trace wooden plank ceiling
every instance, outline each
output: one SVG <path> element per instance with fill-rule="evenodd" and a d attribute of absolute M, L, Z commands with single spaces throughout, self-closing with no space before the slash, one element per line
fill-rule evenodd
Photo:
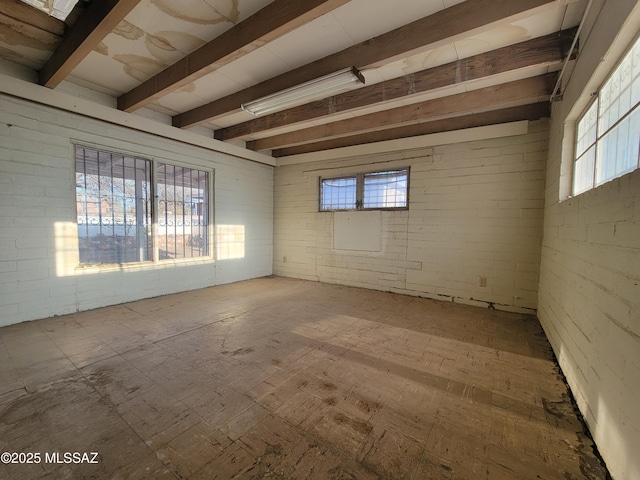
<path fill-rule="evenodd" d="M 17 63 L 34 70 L 41 85 L 56 89 L 64 81 L 66 91 L 87 87 L 112 100 L 113 107 L 136 114 L 152 111 L 154 117 L 182 128 L 280 157 L 367 143 L 522 120 L 532 120 L 549 115 L 549 99 L 587 1 L 581 0 L 404 0 L 400 10 L 396 0 L 191 0 L 176 3 L 169 0 L 105 0 L 81 1 L 64 23 L 18 0 L 4 0 L 0 5 L 0 56 L 2 62 Z M 360 69 L 367 83 L 351 91 L 256 118 L 240 109 L 241 104 L 351 66 Z"/>

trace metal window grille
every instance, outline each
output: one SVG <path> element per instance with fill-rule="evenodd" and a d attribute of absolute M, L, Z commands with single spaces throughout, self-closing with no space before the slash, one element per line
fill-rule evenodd
<path fill-rule="evenodd" d="M 363 208 L 367 209 L 372 208 L 402 208 L 407 206 L 407 192 L 408 170 L 403 170 L 371 173 L 365 174 L 363 182 L 364 192 Z"/>
<path fill-rule="evenodd" d="M 173 259 L 209 256 L 209 174 L 205 171 L 163 163 L 156 163 L 155 185 L 151 160 L 123 154 L 104 151 L 76 144 L 75 149 L 76 177 L 76 202 L 79 245 L 79 259 L 81 264 L 121 264 L 135 262 L 151 261 L 154 257 L 152 225 L 155 221 L 155 236 L 158 259 Z M 152 208 L 153 188 L 157 201 L 156 208 Z"/>
<path fill-rule="evenodd" d="M 103 151 L 76 145 L 75 150 L 76 174 L 76 199 L 79 245 L 79 258 L 81 264 L 119 264 L 133 262 L 149 261 L 152 257 L 150 188 L 151 182 L 151 162 L 145 159 Z"/>
<path fill-rule="evenodd" d="M 356 197 L 357 181 L 356 177 L 348 177 L 344 178 L 326 179 L 321 180 L 321 199 L 320 210 L 324 211 L 335 210 L 347 210 L 356 208 Z"/>
<path fill-rule="evenodd" d="M 361 173 L 347 177 L 324 179 L 320 179 L 320 211 L 351 210 L 382 209 L 408 209 L 408 196 L 409 168 L 405 169 L 366 173 Z"/>
<path fill-rule="evenodd" d="M 164 163 L 158 163 L 157 168 L 156 194 L 158 198 L 158 223 L 157 232 L 159 255 L 159 259 L 194 258 L 208 255 L 208 223 L 209 214 L 208 185 L 208 172 Z"/>

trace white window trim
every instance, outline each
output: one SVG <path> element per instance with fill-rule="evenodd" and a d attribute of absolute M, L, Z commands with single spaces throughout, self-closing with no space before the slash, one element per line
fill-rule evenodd
<path fill-rule="evenodd" d="M 630 107 L 626 114 L 607 129 L 603 136 L 596 130 L 595 153 L 593 173 L 593 186 L 576 194 L 575 188 L 577 143 L 578 125 L 594 103 L 599 103 L 599 96 L 604 86 L 634 47 L 636 42 L 640 42 L 640 35 L 636 34 L 622 49 L 619 43 L 612 45 L 607 56 L 609 61 L 603 61 L 588 83 L 588 87 L 597 84 L 595 88 L 587 88 L 574 105 L 573 112 L 579 108 L 578 114 L 570 114 L 567 118 L 564 129 L 565 135 L 563 143 L 563 153 L 562 158 L 569 160 L 570 168 L 570 174 L 565 188 L 561 180 L 560 201 L 566 200 L 579 196 L 617 179 L 635 170 L 640 168 L 640 144 L 638 148 L 638 164 L 633 169 L 625 171 L 607 180 L 597 183 L 596 178 L 597 173 L 596 169 L 598 144 L 605 136 L 640 107 L 640 102 Z M 600 116 L 600 109 L 598 104 L 597 110 L 596 129 L 598 128 Z M 561 179 L 564 172 L 561 171 Z M 563 190 L 568 193 L 563 194 Z"/>

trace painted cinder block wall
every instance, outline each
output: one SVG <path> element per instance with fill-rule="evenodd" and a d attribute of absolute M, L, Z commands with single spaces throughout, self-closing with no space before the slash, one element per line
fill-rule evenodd
<path fill-rule="evenodd" d="M 415 150 L 326 161 L 310 164 L 303 163 L 276 167 L 274 183 L 274 274 L 368 288 L 532 314 L 536 310 L 544 202 L 544 181 L 548 142 L 548 120 L 530 123 L 526 134 L 466 142 L 464 132 L 460 134 L 460 142 Z M 334 249 L 334 229 L 337 213 L 318 211 L 319 178 L 346 175 L 357 172 L 376 171 L 410 166 L 410 210 L 380 211 L 381 247 L 377 252 Z M 482 277 L 486 278 L 486 286 L 480 286 Z M 369 212 L 352 212 L 356 216 Z"/>
<path fill-rule="evenodd" d="M 589 101 L 590 93 L 595 92 L 640 29 L 637 1 L 618 0 L 611 2 L 595 1 L 580 39 L 580 53 L 561 102 L 553 104 L 546 188 L 546 201 L 539 298 L 538 315 L 578 404 L 614 480 L 640 479 L 640 290 L 640 170 L 636 171 L 573 198 L 569 199 L 574 135 L 572 126 Z"/>
<path fill-rule="evenodd" d="M 0 326 L 171 293 L 267 275 L 272 273 L 272 229 L 273 167 L 96 120 L 5 95 L 0 95 Z M 185 262 L 127 265 L 122 267 L 78 269 L 73 141 L 156 159 L 214 170 L 214 216 L 216 225 L 243 225 L 245 229 L 244 257 L 225 260 L 196 260 Z"/>

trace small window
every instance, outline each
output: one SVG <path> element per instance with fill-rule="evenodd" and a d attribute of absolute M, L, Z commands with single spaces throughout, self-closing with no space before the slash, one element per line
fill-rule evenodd
<path fill-rule="evenodd" d="M 349 177 L 345 178 L 323 179 L 321 185 L 321 203 L 320 210 L 342 210 L 355 209 L 356 205 L 356 195 L 357 177 Z"/>
<path fill-rule="evenodd" d="M 151 231 L 151 162 L 145 159 L 102 151 L 76 145 L 75 151 L 76 171 L 76 198 L 79 244 L 79 256 L 81 264 L 119 264 L 133 262 L 150 261 L 152 258 Z"/>
<path fill-rule="evenodd" d="M 408 170 L 399 170 L 364 174 L 364 193 L 363 208 L 367 209 L 392 208 L 405 208 L 407 205 L 407 192 Z"/>
<path fill-rule="evenodd" d="M 639 168 L 640 135 L 640 38 L 632 48 L 625 56 L 599 91 L 596 99 L 579 119 L 577 125 L 573 187 L 573 194 L 577 195 Z"/>
<path fill-rule="evenodd" d="M 387 209 L 408 209 L 408 186 L 409 168 L 405 169 L 367 173 L 362 173 L 347 177 L 320 179 L 320 211 L 350 210 Z"/>

